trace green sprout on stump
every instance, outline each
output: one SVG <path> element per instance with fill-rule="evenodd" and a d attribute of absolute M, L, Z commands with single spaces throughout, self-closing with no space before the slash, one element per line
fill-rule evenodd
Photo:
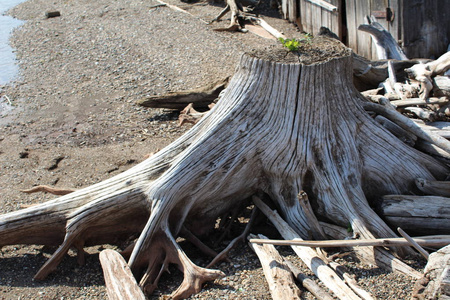
<path fill-rule="evenodd" d="M 294 52 L 299 50 L 300 41 L 295 39 L 287 39 L 279 38 L 280 41 L 283 45 L 285 47 L 290 51 Z"/>
<path fill-rule="evenodd" d="M 289 51 L 294 52 L 298 51 L 301 44 L 302 43 L 307 44 L 311 43 L 313 36 L 310 34 L 309 33 L 305 34 L 305 38 L 298 40 L 294 38 L 295 39 L 285 39 L 280 37 L 279 40 L 285 48 L 286 47 Z"/>

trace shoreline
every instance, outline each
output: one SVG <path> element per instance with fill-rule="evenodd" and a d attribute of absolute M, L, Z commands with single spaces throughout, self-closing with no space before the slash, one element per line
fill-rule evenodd
<path fill-rule="evenodd" d="M 0 74 L 0 87 L 6 85 L 10 82 L 13 82 L 19 74 L 19 68 L 17 65 L 17 61 L 14 53 L 15 49 L 11 47 L 9 41 L 14 30 L 25 23 L 21 20 L 14 18 L 8 14 L 8 11 L 12 9 L 16 6 L 22 2 L 27 0 L 16 0 L 11 4 L 0 7 L 0 21 L 2 32 L 0 32 L 0 57 L 2 57 L 2 61 L 0 63 L 0 69 L 2 69 L 2 74 Z"/>

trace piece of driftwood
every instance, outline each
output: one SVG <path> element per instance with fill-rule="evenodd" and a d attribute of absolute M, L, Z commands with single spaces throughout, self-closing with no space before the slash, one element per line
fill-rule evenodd
<path fill-rule="evenodd" d="M 404 111 L 409 112 L 413 114 L 417 117 L 425 121 L 427 121 L 431 122 L 435 121 L 437 117 L 435 113 L 431 111 L 422 109 L 423 108 L 415 107 L 406 107 L 405 106 Z"/>
<path fill-rule="evenodd" d="M 367 300 L 373 300 L 375 299 L 372 294 L 366 291 L 358 285 L 357 281 L 356 280 L 353 275 L 348 273 L 348 270 L 344 267 L 335 262 L 331 261 L 329 264 L 343 279 L 352 290 L 354 290 L 356 294 L 358 294 L 362 299 Z"/>
<path fill-rule="evenodd" d="M 395 94 L 373 95 L 372 95 L 368 94 L 370 95 L 365 95 L 365 98 L 371 102 L 383 105 L 384 106 L 387 108 L 395 110 L 396 108 L 395 106 L 391 104 L 392 99 L 393 100 L 397 100 L 400 98 Z"/>
<path fill-rule="evenodd" d="M 271 295 L 273 300 L 300 299 L 301 292 L 295 283 L 293 276 L 289 268 L 285 263 L 283 258 L 278 252 L 273 245 L 266 245 L 268 244 L 261 245 L 253 243 L 249 243 L 251 247 L 257 255 L 261 263 L 266 280 L 268 284 Z M 254 238 L 265 239 L 266 237 L 260 234 L 256 235 L 251 234 L 248 238 Z"/>
<path fill-rule="evenodd" d="M 438 147 L 435 144 L 428 141 L 422 139 L 418 139 L 415 144 L 415 148 L 420 150 L 423 152 L 433 156 L 437 158 L 442 158 L 446 160 L 450 160 L 450 154 L 449 152 Z M 438 135 L 437 133 L 433 131 L 434 134 Z"/>
<path fill-rule="evenodd" d="M 73 189 L 63 188 L 56 188 L 45 185 L 39 185 L 32 188 L 26 190 L 22 190 L 21 192 L 31 194 L 29 193 L 43 192 L 47 192 L 56 195 L 65 195 L 73 192 L 77 190 Z"/>
<path fill-rule="evenodd" d="M 354 53 L 352 54 L 353 62 L 353 79 L 356 88 L 360 91 L 365 91 L 365 90 L 378 88 L 379 84 L 388 78 L 388 60 L 383 60 L 371 61 Z M 403 82 L 409 77 L 405 71 L 406 68 L 409 68 L 419 63 L 421 60 L 392 60 L 393 68 L 398 82 Z"/>
<path fill-rule="evenodd" d="M 210 24 L 209 23 L 198 17 L 192 14 L 186 10 L 179 7 L 175 5 L 170 4 L 160 0 L 155 0 L 160 4 L 157 6 L 165 6 L 175 11 L 182 12 L 180 13 L 188 14 L 188 15 L 197 19 L 206 24 Z"/>
<path fill-rule="evenodd" d="M 435 97 L 431 97 L 426 100 L 419 98 L 410 98 L 402 100 L 394 100 L 390 103 L 396 107 L 404 107 L 417 105 L 421 106 L 432 105 L 434 104 L 439 105 L 443 105 L 448 103 L 449 99 L 445 97 L 438 97 L 440 98 Z"/>
<path fill-rule="evenodd" d="M 394 135 L 403 142 L 413 147 L 417 139 L 417 136 L 406 130 L 405 130 L 393 122 L 386 118 L 378 114 L 375 118 L 376 121 Z"/>
<path fill-rule="evenodd" d="M 369 33 L 372 37 L 375 42 L 377 50 L 378 59 L 387 59 L 406 60 L 408 59 L 398 44 L 389 32 L 378 22 L 377 22 L 375 16 L 370 16 L 372 17 L 367 17 L 368 24 L 363 24 L 358 27 L 358 30 Z"/>
<path fill-rule="evenodd" d="M 428 262 L 425 268 L 423 277 L 417 281 L 414 287 L 412 298 L 413 300 L 444 299 L 450 298 L 450 245 L 445 247 L 430 255 Z"/>
<path fill-rule="evenodd" d="M 270 25 L 263 19 L 259 17 L 254 17 L 248 16 L 250 17 L 245 18 L 249 20 L 254 24 L 260 26 L 266 31 L 274 37 L 274 38 L 279 39 L 281 38 L 286 39 L 286 36 L 282 33 Z"/>
<path fill-rule="evenodd" d="M 450 52 L 446 52 L 436 60 L 431 61 L 427 63 L 420 63 L 406 69 L 405 70 L 410 78 L 419 82 L 421 86 L 421 99 L 427 99 L 433 88 L 433 82 L 431 78 L 437 75 L 441 75 L 450 69 Z"/>
<path fill-rule="evenodd" d="M 322 260 L 314 249 L 307 247 L 292 246 L 292 248 L 303 262 L 307 265 L 322 282 L 326 286 L 340 299 L 362 299 L 352 291 L 328 265 Z M 285 239 L 301 239 L 298 235 L 276 212 L 271 210 L 262 200 L 255 196 L 253 196 L 253 201 L 258 208 L 265 214 Z"/>
<path fill-rule="evenodd" d="M 429 195 L 439 196 L 446 197 L 450 197 L 450 181 L 439 181 L 427 180 L 422 178 L 418 178 L 415 182 L 417 187 L 423 192 Z"/>
<path fill-rule="evenodd" d="M 422 121 L 418 120 L 414 120 L 415 122 L 421 126 L 430 130 L 450 130 L 450 122 L 440 121 L 430 123 L 426 123 L 426 124 Z"/>
<path fill-rule="evenodd" d="M 193 90 L 178 92 L 171 92 L 167 94 L 159 96 L 151 96 L 137 101 L 137 104 L 142 106 L 154 108 L 165 108 L 182 110 L 191 103 L 198 108 L 205 108 L 219 97 L 220 92 L 225 89 L 229 78 L 226 78 L 205 86 Z"/>
<path fill-rule="evenodd" d="M 213 29 L 216 31 L 238 31 L 247 32 L 241 25 L 239 21 L 245 19 L 244 8 L 244 1 L 232 0 L 226 0 L 226 6 L 210 23 L 218 21 L 229 12 L 231 13 L 230 18 L 230 24 L 226 27 Z M 252 1 L 252 6 L 257 5 L 260 1 Z M 251 2 L 247 0 L 246 2 Z"/>
<path fill-rule="evenodd" d="M 450 199 L 445 197 L 431 196 L 396 195 L 386 195 L 382 197 L 382 202 L 380 208 L 380 212 L 387 222 L 397 227 L 400 227 L 406 230 L 418 233 L 433 234 L 444 234 L 450 232 Z"/>
<path fill-rule="evenodd" d="M 430 131 L 431 131 L 438 135 L 448 139 L 450 138 L 450 122 L 444 122 L 440 121 L 428 123 L 426 123 L 421 120 L 417 119 L 413 120 L 418 126 Z"/>
<path fill-rule="evenodd" d="M 379 246 L 383 247 L 398 246 L 408 246 L 409 242 L 403 238 L 387 238 L 383 239 L 372 239 L 358 240 L 354 239 L 344 240 L 310 241 L 302 240 L 292 240 L 254 239 L 249 240 L 251 243 L 270 244 L 282 246 L 292 246 L 290 245 L 309 247 L 323 247 L 321 248 L 330 247 L 360 247 Z M 450 243 L 450 235 L 437 235 L 435 236 L 414 237 L 413 239 L 418 245 L 433 247 L 441 247 L 446 244 Z"/>
<path fill-rule="evenodd" d="M 435 97 L 450 97 L 450 78 L 447 76 L 435 76 L 432 82 L 433 86 L 433 90 L 432 90 L 434 98 Z"/>
<path fill-rule="evenodd" d="M 302 190 L 297 196 L 297 198 L 305 214 L 305 216 L 308 220 L 308 222 L 311 226 L 311 230 L 312 234 L 315 239 L 325 239 L 325 234 L 322 229 L 314 213 L 310 203 L 307 195 L 305 191 Z"/>
<path fill-rule="evenodd" d="M 303 287 L 309 291 L 319 300 L 333 300 L 333 297 L 316 283 L 316 282 L 308 277 L 302 273 L 300 269 L 287 259 L 284 260 L 284 261 L 294 275 L 297 280 Z"/>
<path fill-rule="evenodd" d="M 439 110 L 437 112 L 438 117 L 448 119 L 449 116 L 450 118 L 450 104 L 447 104 L 439 108 Z"/>
<path fill-rule="evenodd" d="M 400 99 L 419 97 L 420 87 L 418 84 L 413 84 L 409 82 L 401 83 L 403 82 L 396 82 L 393 87 L 396 95 L 398 95 Z"/>
<path fill-rule="evenodd" d="M 404 238 L 410 243 L 411 247 L 412 247 L 425 257 L 425 259 L 428 259 L 429 255 L 430 254 L 426 251 L 412 238 L 402 229 L 399 227 L 398 226 L 397 230 L 403 238 Z"/>
<path fill-rule="evenodd" d="M 200 112 L 196 111 L 193 107 L 193 103 L 191 103 L 183 109 L 180 113 L 178 120 L 178 126 L 181 126 L 186 123 L 195 124 L 200 120 L 200 118 L 207 112 Z"/>
<path fill-rule="evenodd" d="M 382 115 L 395 123 L 404 129 L 409 131 L 419 137 L 429 142 L 434 144 L 445 151 L 450 153 L 450 142 L 440 136 L 435 134 L 432 132 L 418 126 L 415 122 L 411 120 L 407 117 L 395 111 L 373 103 L 364 103 L 363 106 L 366 110 L 372 111 Z"/>
<path fill-rule="evenodd" d="M 347 240 L 352 238 L 352 234 L 351 231 L 343 227 L 321 221 L 319 221 L 319 223 L 322 228 L 322 229 L 328 238 L 328 239 L 341 240 Z"/>
<path fill-rule="evenodd" d="M 109 300 L 143 300 L 147 299 L 135 279 L 128 265 L 122 256 L 116 251 L 109 249 L 101 251 L 99 256 L 104 275 L 105 283 Z"/>

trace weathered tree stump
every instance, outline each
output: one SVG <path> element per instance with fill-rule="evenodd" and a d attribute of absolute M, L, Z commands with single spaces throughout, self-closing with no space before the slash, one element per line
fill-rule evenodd
<path fill-rule="evenodd" d="M 203 283 L 224 275 L 221 271 L 199 267 L 190 261 L 176 241 L 181 230 L 187 230 L 198 237 L 213 229 L 217 218 L 247 203 L 250 196 L 263 193 L 272 200 L 285 220 L 302 238 L 309 235 L 310 227 L 297 197 L 301 190 L 306 191 L 317 216 L 346 227 L 350 224 L 355 237 L 364 238 L 396 236 L 371 207 L 380 196 L 386 194 L 401 194 L 415 188 L 414 179 L 441 180 L 449 170 L 432 158 L 405 144 L 388 132 L 367 114 L 360 104 L 365 101 L 352 84 L 352 64 L 351 51 L 334 40 L 321 38 L 306 46 L 302 54 L 289 53 L 282 49 L 275 49 L 269 53 L 244 55 L 235 74 L 218 104 L 189 131 L 173 143 L 135 167 L 110 179 L 39 205 L 0 216 L 0 246 L 11 244 L 58 244 L 59 248 L 35 276 L 42 280 L 55 269 L 71 246 L 82 249 L 84 245 L 115 243 L 136 233 L 140 234 L 128 262 L 137 278 L 143 273 L 140 284 L 149 293 L 155 288 L 162 273 L 170 263 L 178 265 L 185 277 L 183 282 L 173 294 L 173 298 L 183 298 L 199 291 Z"/>

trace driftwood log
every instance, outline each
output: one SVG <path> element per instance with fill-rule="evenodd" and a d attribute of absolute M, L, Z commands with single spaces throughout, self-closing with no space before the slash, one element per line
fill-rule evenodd
<path fill-rule="evenodd" d="M 106 249 L 101 252 L 99 256 L 102 267 L 109 300 L 145 300 L 146 298 L 144 294 L 138 285 L 128 265 L 122 256 L 116 251 L 110 249 Z"/>
<path fill-rule="evenodd" d="M 377 22 L 375 16 L 370 16 L 372 17 L 367 17 L 368 24 L 363 24 L 358 27 L 358 30 L 369 33 L 372 37 L 375 42 L 376 47 L 377 51 L 378 59 L 387 59 L 406 60 L 408 59 L 404 53 L 390 33 L 378 22 Z"/>
<path fill-rule="evenodd" d="M 415 189 L 414 179 L 443 180 L 449 171 L 445 165 L 400 141 L 371 118 L 361 106 L 368 101 L 352 86 L 352 52 L 337 41 L 318 37 L 310 46 L 311 53 L 324 53 L 305 63 L 298 56 L 283 49 L 274 49 L 269 53 L 254 53 L 242 57 L 238 68 L 218 104 L 191 129 L 176 141 L 138 165 L 115 177 L 42 204 L 0 216 L 0 246 L 12 244 L 37 244 L 60 245 L 56 251 L 35 275 L 35 279 L 43 279 L 56 268 L 71 247 L 76 247 L 81 253 L 84 246 L 108 243 L 115 244 L 138 233 L 139 237 L 131 247 L 132 251 L 128 263 L 141 287 L 149 294 L 154 290 L 162 273 L 171 264 L 176 264 L 184 274 L 184 280 L 172 296 L 176 299 L 185 298 L 201 289 L 203 283 L 225 275 L 221 271 L 194 265 L 175 240 L 184 231 L 200 237 L 214 229 L 217 218 L 247 205 L 252 195 L 261 194 L 271 200 L 295 234 L 290 236 L 307 238 L 311 233 L 311 227 L 297 198 L 300 191 L 305 190 L 316 215 L 343 227 L 351 226 L 354 236 L 361 239 L 380 237 L 394 237 L 395 233 L 386 224 L 371 208 L 382 194 L 402 194 Z M 382 253 L 388 261 L 384 266 L 411 272 L 377 247 L 367 249 L 365 256 Z"/>
<path fill-rule="evenodd" d="M 377 88 L 380 83 L 384 81 L 389 77 L 388 72 L 388 62 L 391 61 L 393 65 L 398 82 L 406 80 L 408 76 L 405 69 L 413 66 L 421 62 L 418 60 L 383 60 L 371 61 L 363 57 L 353 53 L 353 66 L 354 82 L 356 87 L 359 91 L 363 91 L 371 89 Z"/>
<path fill-rule="evenodd" d="M 423 64 L 417 64 L 405 70 L 410 78 L 415 80 L 419 82 L 421 87 L 421 99 L 427 99 L 430 93 L 433 89 L 433 84 L 432 77 L 439 75 L 443 75 L 446 71 L 450 69 L 450 51 L 441 56 L 436 60 Z"/>
<path fill-rule="evenodd" d="M 261 262 L 266 279 L 273 300 L 280 300 L 289 299 L 296 300 L 300 299 L 301 292 L 295 283 L 293 275 L 282 257 L 278 252 L 273 245 L 264 244 L 266 245 L 250 244 L 251 247 L 258 257 Z M 263 239 L 267 237 L 261 235 L 249 235 L 249 238 L 256 238 Z"/>
<path fill-rule="evenodd" d="M 381 205 L 381 213 L 387 221 L 389 223 L 410 231 L 423 234 L 430 234 L 431 231 L 434 234 L 446 234 L 450 232 L 450 198 L 434 196 L 391 195 L 383 196 L 383 201 Z"/>
<path fill-rule="evenodd" d="M 226 78 L 199 88 L 187 91 L 177 92 L 172 92 L 164 95 L 158 96 L 152 96 L 139 100 L 137 104 L 145 107 L 158 108 L 162 108 L 177 109 L 182 110 L 191 103 L 195 103 L 195 108 L 205 108 L 215 100 L 219 97 L 220 92 L 225 88 L 227 84 L 229 79 Z"/>

